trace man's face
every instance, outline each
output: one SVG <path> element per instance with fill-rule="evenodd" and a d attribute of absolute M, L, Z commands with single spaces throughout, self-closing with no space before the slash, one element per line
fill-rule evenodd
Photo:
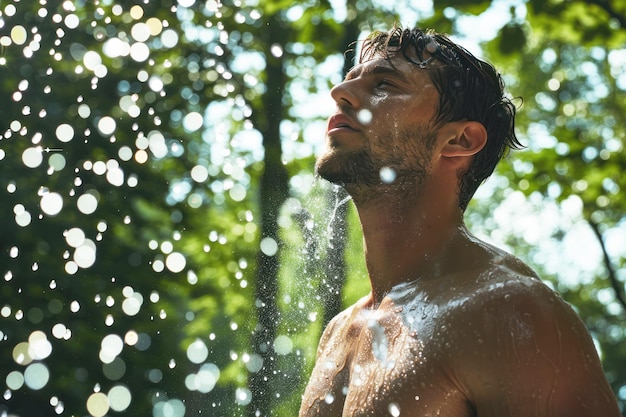
<path fill-rule="evenodd" d="M 436 134 L 432 124 L 436 114 L 439 95 L 427 72 L 406 61 L 401 55 L 397 55 L 389 61 L 379 56 L 355 66 L 348 74 L 345 80 L 330 91 L 337 105 L 337 112 L 329 119 L 326 137 L 326 148 L 316 164 L 316 172 L 323 178 L 346 187 L 349 192 L 356 186 L 375 186 L 386 183 L 402 184 L 407 183 L 419 183 L 428 176 Z"/>

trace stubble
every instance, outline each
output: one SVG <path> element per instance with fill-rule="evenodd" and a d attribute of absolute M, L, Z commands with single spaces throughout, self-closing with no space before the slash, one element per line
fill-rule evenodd
<path fill-rule="evenodd" d="M 406 193 L 414 193 L 419 192 L 420 186 L 430 175 L 430 163 L 436 137 L 436 133 L 431 126 L 420 125 L 398 128 L 394 131 L 375 139 L 377 143 L 369 143 L 363 148 L 352 151 L 345 151 L 330 149 L 318 159 L 315 170 L 316 175 L 346 189 L 355 201 L 363 201 L 381 197 L 386 198 L 400 198 L 407 197 Z M 381 175 L 383 169 L 392 176 L 392 180 Z"/>

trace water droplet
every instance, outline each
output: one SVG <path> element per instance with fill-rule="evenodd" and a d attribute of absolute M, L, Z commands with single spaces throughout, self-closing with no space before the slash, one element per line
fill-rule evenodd
<path fill-rule="evenodd" d="M 203 117 L 200 113 L 196 112 L 191 112 L 186 115 L 183 119 L 183 126 L 187 132 L 193 132 L 199 130 L 203 125 L 204 121 Z"/>
<path fill-rule="evenodd" d="M 100 118 L 97 124 L 97 127 L 100 132 L 103 136 L 108 136 L 114 133 L 116 129 L 116 123 L 114 119 L 112 117 L 108 116 L 103 116 L 105 117 Z"/>
<path fill-rule="evenodd" d="M 243 185 L 239 184 L 235 184 L 229 191 L 229 195 L 234 201 L 239 202 L 243 201 L 245 198 L 247 193 L 246 189 Z"/>
<path fill-rule="evenodd" d="M 40 166 L 43 160 L 43 155 L 40 147 L 31 147 L 25 149 L 22 154 L 22 161 L 24 165 L 30 168 L 35 168 Z"/>
<path fill-rule="evenodd" d="M 76 248 L 80 246 L 84 243 L 85 239 L 85 234 L 83 230 L 77 227 L 74 227 L 65 232 L 64 234 L 66 241 L 71 247 Z"/>
<path fill-rule="evenodd" d="M 64 142 L 69 142 L 73 139 L 75 134 L 74 129 L 71 125 L 67 124 L 60 124 L 56 129 L 56 136 L 59 141 Z"/>
<path fill-rule="evenodd" d="M 251 391 L 247 388 L 237 388 L 235 394 L 237 404 L 240 405 L 244 406 L 249 404 L 250 403 L 252 399 L 252 395 Z"/>
<path fill-rule="evenodd" d="M 116 385 L 110 389 L 107 395 L 110 407 L 114 411 L 121 412 L 127 409 L 131 402 L 132 397 L 131 393 L 127 387 L 120 385 Z"/>
<path fill-rule="evenodd" d="M 261 240 L 260 244 L 260 248 L 263 253 L 268 256 L 273 256 L 277 253 L 278 249 L 278 245 L 277 243 L 273 238 L 269 237 L 266 237 Z"/>
<path fill-rule="evenodd" d="M 388 405 L 388 410 L 390 415 L 394 417 L 398 417 L 400 414 L 400 409 L 397 403 L 396 403 L 393 402 Z"/>
<path fill-rule="evenodd" d="M 372 114 L 370 110 L 366 109 L 360 109 L 357 114 L 357 118 L 359 122 L 365 125 L 369 124 L 372 120 Z"/>
<path fill-rule="evenodd" d="M 257 354 L 245 354 L 243 358 L 244 364 L 245 362 L 246 367 L 250 372 L 255 373 L 261 370 L 263 366 L 263 360 L 261 356 Z"/>
<path fill-rule="evenodd" d="M 101 349 L 99 355 L 100 360 L 104 363 L 111 363 L 122 351 L 124 342 L 121 337 L 115 334 L 112 334 L 105 336 L 101 342 Z"/>
<path fill-rule="evenodd" d="M 191 170 L 190 175 L 193 180 L 199 183 L 203 183 L 204 182 L 208 179 L 209 175 L 208 169 L 205 167 L 201 165 L 195 165 Z"/>
<path fill-rule="evenodd" d="M 198 364 L 203 362 L 207 359 L 208 355 L 208 349 L 205 343 L 202 340 L 198 339 L 191 343 L 187 349 L 187 356 L 189 360 L 193 363 L 197 363 Z"/>
<path fill-rule="evenodd" d="M 17 371 L 12 371 L 7 375 L 6 380 L 6 384 L 8 388 L 15 391 L 15 390 L 19 390 L 23 385 L 25 381 L 24 380 L 24 376 L 21 372 Z"/>
<path fill-rule="evenodd" d="M 19 25 L 15 25 L 11 30 L 10 35 L 12 41 L 17 45 L 22 45 L 26 42 L 28 33 L 27 31 L 23 26 Z"/>
<path fill-rule="evenodd" d="M 195 2 L 195 0 L 177 0 L 178 4 L 182 7 L 192 7 Z"/>
<path fill-rule="evenodd" d="M 426 45 L 426 49 L 430 54 L 434 54 L 437 50 L 439 48 L 437 44 L 434 40 L 432 40 Z"/>
<path fill-rule="evenodd" d="M 63 208 L 63 199 L 61 195 L 52 191 L 51 193 L 47 193 L 42 196 L 40 202 L 40 206 L 43 212 L 46 214 L 53 216 L 57 215 Z"/>
<path fill-rule="evenodd" d="M 134 292 L 129 296 L 122 302 L 122 311 L 129 316 L 133 316 L 139 313 L 140 310 L 143 303 L 143 297 L 140 293 Z"/>
<path fill-rule="evenodd" d="M 49 157 L 48 162 L 48 163 L 50 167 L 53 171 L 61 171 L 65 168 L 66 164 L 66 160 L 64 156 L 60 154 L 54 154 Z"/>
<path fill-rule="evenodd" d="M 24 372 L 24 377 L 25 383 L 30 389 L 35 390 L 39 390 L 43 388 L 48 383 L 50 375 L 48 369 L 46 365 L 42 363 L 34 363 L 29 365 Z"/>
<path fill-rule="evenodd" d="M 102 417 L 106 415 L 109 410 L 109 402 L 108 398 L 106 394 L 97 392 L 90 395 L 90 396 L 87 400 L 87 409 L 91 416 L 96 417 Z"/>
<path fill-rule="evenodd" d="M 42 360 L 48 357 L 52 352 L 52 346 L 47 339 L 46 334 L 40 331 L 36 331 L 31 333 L 28 340 L 28 355 L 34 360 Z"/>
<path fill-rule="evenodd" d="M 26 227 L 27 226 L 31 223 L 32 219 L 32 218 L 31 214 L 27 211 L 26 211 L 22 205 L 16 205 L 14 209 L 15 216 L 15 220 L 16 224 L 22 227 Z"/>
<path fill-rule="evenodd" d="M 126 371 L 126 363 L 120 357 L 116 357 L 111 363 L 105 364 L 104 363 L 102 367 L 103 373 L 109 380 L 114 381 L 118 380 L 123 377 Z"/>
<path fill-rule="evenodd" d="M 383 183 L 390 184 L 394 182 L 397 176 L 396 171 L 393 169 L 389 167 L 382 167 L 379 173 L 380 177 L 380 178 Z"/>
<path fill-rule="evenodd" d="M 68 331 L 67 327 L 63 324 L 62 323 L 58 323 L 53 326 L 52 330 L 52 334 L 55 338 L 60 339 L 64 339 Z"/>
<path fill-rule="evenodd" d="M 176 46 L 178 42 L 179 38 L 178 33 L 175 31 L 171 29 L 166 29 L 161 35 L 161 41 L 164 47 L 168 48 L 172 48 Z"/>
<path fill-rule="evenodd" d="M 279 335 L 274 342 L 274 349 L 278 355 L 286 355 L 292 352 L 293 347 L 293 343 L 291 339 L 287 336 L 283 335 Z"/>
<path fill-rule="evenodd" d="M 188 381 L 192 384 L 189 390 L 196 390 L 202 393 L 206 393 L 211 392 L 214 388 L 220 376 L 220 371 L 218 367 L 211 363 L 209 363 L 202 366 L 197 374 Z"/>
<path fill-rule="evenodd" d="M 184 270 L 186 266 L 186 259 L 184 255 L 178 252 L 172 252 L 166 257 L 165 264 L 168 270 L 174 273 L 178 273 Z"/>
<path fill-rule="evenodd" d="M 177 399 L 172 399 L 167 401 L 161 401 L 156 403 L 153 408 L 153 417 L 184 417 L 186 408 L 182 401 Z"/>
<path fill-rule="evenodd" d="M 94 242 L 89 239 L 85 239 L 83 243 L 78 247 L 74 250 L 73 260 L 79 268 L 88 268 L 92 266 L 95 262 L 96 258 L 96 247 Z"/>

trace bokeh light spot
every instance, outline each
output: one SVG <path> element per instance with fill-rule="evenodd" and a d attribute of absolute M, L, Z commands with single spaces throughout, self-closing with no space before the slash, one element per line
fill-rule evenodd
<path fill-rule="evenodd" d="M 102 417 L 106 415 L 109 410 L 109 401 L 107 395 L 103 393 L 98 392 L 90 395 L 87 401 L 87 409 L 91 416 L 96 417 Z"/>
<path fill-rule="evenodd" d="M 261 240 L 260 244 L 260 248 L 263 253 L 268 256 L 273 256 L 277 253 L 278 249 L 278 245 L 277 243 L 273 238 L 269 237 L 266 237 Z"/>
<path fill-rule="evenodd" d="M 186 258 L 181 253 L 177 252 L 173 252 L 168 255 L 166 259 L 166 265 L 167 269 L 174 273 L 181 272 L 185 268 L 186 264 Z"/>
<path fill-rule="evenodd" d="M 22 45 L 26 43 L 27 37 L 27 31 L 24 27 L 20 25 L 15 25 L 11 30 L 10 35 L 11 39 L 14 43 L 18 45 Z"/>
<path fill-rule="evenodd" d="M 274 344 L 274 349 L 278 355 L 285 355 L 290 354 L 293 348 L 293 344 L 292 339 L 285 335 L 280 335 L 275 338 Z"/>
<path fill-rule="evenodd" d="M 121 337 L 115 334 L 111 334 L 104 337 L 101 343 L 101 348 L 99 357 L 103 363 L 110 363 L 122 352 L 123 346 L 123 341 Z"/>
<path fill-rule="evenodd" d="M 205 182 L 208 178 L 209 174 L 208 170 L 205 166 L 199 165 L 195 165 L 191 170 L 190 174 L 192 179 L 197 182 L 201 183 Z"/>
<path fill-rule="evenodd" d="M 13 390 L 17 390 L 21 388 L 23 386 L 24 382 L 24 376 L 21 372 L 17 371 L 11 371 L 6 377 L 5 381 L 8 388 Z"/>
<path fill-rule="evenodd" d="M 63 199 L 61 195 L 55 192 L 50 192 L 52 193 L 47 193 L 42 196 L 40 202 L 40 207 L 44 213 L 52 216 L 56 215 L 62 210 L 63 206 Z"/>
<path fill-rule="evenodd" d="M 191 112 L 186 115 L 183 119 L 183 125 L 186 131 L 191 132 L 197 131 L 199 129 L 203 126 L 203 117 L 200 113 L 196 112 Z"/>
<path fill-rule="evenodd" d="M 122 309 L 126 315 L 131 316 L 138 314 L 140 310 L 143 303 L 143 296 L 139 293 L 136 292 L 126 298 L 122 303 Z"/>
<path fill-rule="evenodd" d="M 112 117 L 108 116 L 104 116 L 98 121 L 97 126 L 98 129 L 103 136 L 107 136 L 110 135 L 114 133 L 116 129 L 116 123 L 114 119 Z"/>
<path fill-rule="evenodd" d="M 24 150 L 22 154 L 22 161 L 24 165 L 30 168 L 35 168 L 41 165 L 43 159 L 42 150 L 38 147 L 29 147 Z"/>
<path fill-rule="evenodd" d="M 117 385 L 109 389 L 108 396 L 109 404 L 112 411 L 121 412 L 127 409 L 131 402 L 132 398 L 131 391 L 126 387 L 121 385 Z"/>
<path fill-rule="evenodd" d="M 70 229 L 65 233 L 65 237 L 66 241 L 71 247 L 76 248 L 80 246 L 84 243 L 85 239 L 85 234 L 83 230 L 77 227 L 75 227 Z"/>
<path fill-rule="evenodd" d="M 208 349 L 205 343 L 202 340 L 198 339 L 192 343 L 188 346 L 187 351 L 187 356 L 190 361 L 197 364 L 204 362 L 208 356 Z"/>
<path fill-rule="evenodd" d="M 95 212 L 98 206 L 98 201 L 97 197 L 90 193 L 87 193 L 80 196 L 77 200 L 77 207 L 81 213 L 86 214 L 91 214 Z"/>
<path fill-rule="evenodd" d="M 30 389 L 35 390 L 39 390 L 43 388 L 48 383 L 50 376 L 49 371 L 46 365 L 42 363 L 35 363 L 28 365 L 24 373 L 24 377 L 25 383 Z"/>
<path fill-rule="evenodd" d="M 153 410 L 153 417 L 184 417 L 186 408 L 184 404 L 181 400 L 175 399 L 170 400 L 158 402 L 154 405 Z"/>

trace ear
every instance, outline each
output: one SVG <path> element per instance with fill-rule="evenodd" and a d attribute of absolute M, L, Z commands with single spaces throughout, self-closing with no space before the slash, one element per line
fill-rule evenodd
<path fill-rule="evenodd" d="M 446 127 L 443 133 L 447 136 L 447 140 L 442 149 L 441 154 L 444 157 L 457 157 L 472 156 L 479 152 L 485 146 L 487 139 L 487 133 L 485 128 L 482 123 L 475 121 L 459 121 L 450 123 Z"/>

